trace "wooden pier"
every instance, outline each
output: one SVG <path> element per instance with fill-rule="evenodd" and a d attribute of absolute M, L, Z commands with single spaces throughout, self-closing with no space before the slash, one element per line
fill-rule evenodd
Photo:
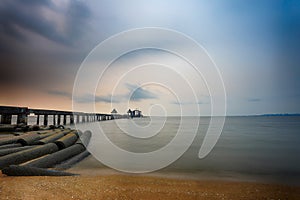
<path fill-rule="evenodd" d="M 111 120 L 115 119 L 128 118 L 128 115 L 113 114 L 91 113 L 77 112 L 65 111 L 53 110 L 37 109 L 33 109 L 26 107 L 0 106 L 0 113 L 1 117 L 0 124 L 11 124 L 13 115 L 17 116 L 17 124 L 23 124 L 28 125 L 28 116 L 32 114 L 36 115 L 36 125 L 42 125 L 46 126 L 49 125 L 48 120 L 49 116 L 53 116 L 53 125 L 67 125 L 67 118 L 69 118 L 69 124 L 74 124 L 74 122 L 78 123 L 82 123 L 100 121 Z M 41 124 L 40 116 L 43 116 L 43 121 Z"/>

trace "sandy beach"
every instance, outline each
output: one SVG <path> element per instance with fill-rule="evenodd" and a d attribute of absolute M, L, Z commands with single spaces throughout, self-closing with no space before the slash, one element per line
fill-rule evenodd
<path fill-rule="evenodd" d="M 166 178 L 124 175 L 88 176 L 64 177 L 7 177 L 1 174 L 0 181 L 0 199 L 22 199 L 26 200 L 41 199 L 59 199 L 63 200 L 76 199 L 80 200 L 87 199 L 300 199 L 300 187 L 296 187 L 277 185 L 248 182 L 212 181 L 181 180 Z"/>

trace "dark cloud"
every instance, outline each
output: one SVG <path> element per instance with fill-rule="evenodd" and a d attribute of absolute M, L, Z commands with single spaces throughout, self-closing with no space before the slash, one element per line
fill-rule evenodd
<path fill-rule="evenodd" d="M 96 102 L 112 103 L 119 103 L 120 101 L 120 99 L 115 97 L 109 96 L 96 96 L 95 99 Z"/>
<path fill-rule="evenodd" d="M 249 102 L 258 102 L 262 100 L 259 98 L 250 98 L 246 100 Z"/>
<path fill-rule="evenodd" d="M 107 96 L 99 96 L 97 95 L 95 96 L 91 94 L 86 94 L 79 96 L 75 98 L 75 101 L 78 103 L 91 103 L 95 102 L 95 103 L 99 102 L 108 103 L 117 103 L 121 102 L 119 100 L 120 98 L 118 97 L 113 97 L 109 95 Z M 70 99 L 72 99 L 72 93 L 71 93 L 64 91 L 52 90 L 48 90 L 50 91 L 46 91 L 46 93 L 52 95 L 57 96 L 66 97 Z M 120 97 L 122 98 L 123 96 Z"/>
<path fill-rule="evenodd" d="M 209 102 L 199 101 L 196 103 L 200 105 L 203 104 L 211 104 Z"/>
<path fill-rule="evenodd" d="M 0 84 L 5 86 L 8 90 L 12 90 L 16 87 L 23 88 L 29 90 L 49 90 L 49 88 L 58 87 L 62 84 L 67 88 L 71 88 L 77 69 L 89 50 L 88 44 L 85 43 L 86 32 L 90 31 L 88 23 L 92 15 L 90 10 L 84 1 L 71 0 L 64 6 L 56 5 L 50 0 L 30 0 L 26 1 L 18 0 L 5 0 L 0 2 Z"/>
<path fill-rule="evenodd" d="M 96 96 L 89 94 L 84 95 L 76 98 L 76 99 L 78 103 L 90 103 L 94 102 L 111 103 L 116 103 L 125 102 L 129 100 L 134 101 L 140 101 L 148 99 L 157 99 L 158 97 L 157 95 L 136 85 L 128 84 L 126 84 L 127 89 L 129 90 L 128 93 L 127 93 L 123 95 L 110 95 L 102 96 L 96 95 Z"/>
<path fill-rule="evenodd" d="M 96 96 L 89 94 L 85 94 L 87 95 L 83 95 L 79 97 L 76 97 L 75 100 L 77 103 L 94 103 L 92 102 L 99 103 L 99 102 L 106 103 L 119 103 L 121 99 L 113 97 L 109 95 L 107 96 L 102 96 L 96 95 Z"/>
<path fill-rule="evenodd" d="M 25 0 L 16 0 L 14 1 L 22 4 L 25 4 L 28 6 L 43 5 L 48 5 L 46 6 L 52 5 L 52 2 L 48 0 L 26 0 L 26 3 L 23 1 Z"/>
<path fill-rule="evenodd" d="M 76 1 L 74 0 L 70 2 L 70 5 L 66 13 L 67 17 L 67 22 L 68 26 L 67 31 L 67 36 L 72 43 L 73 43 L 82 35 L 87 31 L 87 20 L 90 19 L 91 15 L 92 15 L 90 10 L 87 5 L 82 2 L 84 1 Z"/>
<path fill-rule="evenodd" d="M 190 101 L 188 102 L 184 102 L 172 101 L 169 103 L 177 105 L 192 105 L 199 104 L 197 105 L 206 104 L 210 104 L 208 102 L 202 101 L 194 102 Z"/>
<path fill-rule="evenodd" d="M 58 96 L 67 97 L 68 98 L 72 98 L 72 94 L 68 92 L 55 90 L 51 90 L 47 91 L 48 94 Z"/>
<path fill-rule="evenodd" d="M 122 95 L 116 95 L 110 96 L 112 95 L 102 96 L 96 96 L 95 98 L 95 102 L 114 103 L 115 103 L 125 102 L 129 100 L 135 102 L 150 99 L 157 99 L 158 97 L 158 95 L 154 94 L 154 93 L 143 88 L 137 85 L 131 84 L 126 84 L 128 91 L 126 94 Z M 82 101 L 82 103 L 87 102 L 87 100 L 90 100 L 89 95 L 85 96 L 89 98 L 86 99 L 85 101 Z"/>
<path fill-rule="evenodd" d="M 126 84 L 128 91 L 126 94 L 120 95 L 108 95 L 104 96 L 98 95 L 86 94 L 76 97 L 75 100 L 78 103 L 91 103 L 95 102 L 96 103 L 100 102 L 105 103 L 117 103 L 124 102 L 129 100 L 134 101 L 140 101 L 148 99 L 157 99 L 158 97 L 159 96 L 147 90 L 142 88 L 137 85 L 131 84 Z M 72 94 L 68 92 L 62 91 L 53 90 L 49 90 L 45 93 L 53 95 L 67 97 L 71 99 L 72 98 Z"/>
<path fill-rule="evenodd" d="M 22 29 L 35 33 L 52 41 L 56 42 L 60 44 L 69 45 L 73 45 L 86 27 L 86 21 L 91 17 L 91 13 L 87 6 L 81 1 L 70 1 L 69 5 L 66 11 L 60 10 L 62 9 L 57 7 L 49 0 L 41 0 L 43 1 L 35 0 L 26 1 L 16 0 L 2 2 L 0 8 L 0 37 L 8 36 L 18 41 L 24 41 L 26 38 L 22 32 Z M 59 17 L 61 17 L 61 20 L 66 22 L 64 30 L 59 30 L 58 25 L 54 21 L 47 19 L 43 14 L 43 9 L 48 9 L 50 10 Z"/>
<path fill-rule="evenodd" d="M 139 101 L 147 99 L 157 99 L 158 97 L 157 95 L 145 89 L 142 89 L 144 88 L 137 86 L 139 85 L 126 84 L 126 87 L 130 90 L 128 91 L 132 92 L 130 98 L 130 100 L 135 101 Z"/>

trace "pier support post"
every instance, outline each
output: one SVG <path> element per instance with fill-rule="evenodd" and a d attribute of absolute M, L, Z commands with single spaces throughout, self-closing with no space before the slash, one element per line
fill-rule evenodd
<path fill-rule="evenodd" d="M 58 125 L 60 125 L 61 121 L 61 115 L 58 115 L 57 124 Z"/>
<path fill-rule="evenodd" d="M 11 124 L 12 115 L 8 114 L 2 114 L 1 117 L 1 124 Z"/>
<path fill-rule="evenodd" d="M 74 124 L 74 115 L 72 113 L 70 116 L 70 123 L 71 125 Z"/>
<path fill-rule="evenodd" d="M 54 113 L 53 118 L 53 125 L 56 125 L 56 115 Z"/>
<path fill-rule="evenodd" d="M 76 119 L 76 123 L 79 123 L 80 121 L 80 115 L 77 115 Z"/>
<path fill-rule="evenodd" d="M 40 119 L 40 115 L 37 115 L 37 119 L 36 124 L 39 125 Z"/>
<path fill-rule="evenodd" d="M 48 115 L 46 113 L 44 116 L 44 126 L 47 126 L 48 124 Z"/>
<path fill-rule="evenodd" d="M 82 122 L 84 123 L 86 121 L 85 118 L 87 116 L 83 115 L 82 116 Z"/>
<path fill-rule="evenodd" d="M 66 125 L 66 115 L 63 115 L 63 125 Z"/>

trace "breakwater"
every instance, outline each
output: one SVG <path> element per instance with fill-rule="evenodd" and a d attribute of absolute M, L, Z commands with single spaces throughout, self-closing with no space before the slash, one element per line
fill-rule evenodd
<path fill-rule="evenodd" d="M 91 131 L 85 131 L 83 134 L 81 131 L 61 128 L 56 128 L 54 129 L 42 129 L 38 131 L 20 132 L 19 135 L 0 137 L 0 169 L 3 174 L 17 176 L 26 176 L 45 175 L 49 176 L 64 175 L 75 175 L 70 173 L 61 171 L 67 169 L 83 159 L 90 154 L 88 152 L 85 147 L 88 145 L 92 135 Z"/>

